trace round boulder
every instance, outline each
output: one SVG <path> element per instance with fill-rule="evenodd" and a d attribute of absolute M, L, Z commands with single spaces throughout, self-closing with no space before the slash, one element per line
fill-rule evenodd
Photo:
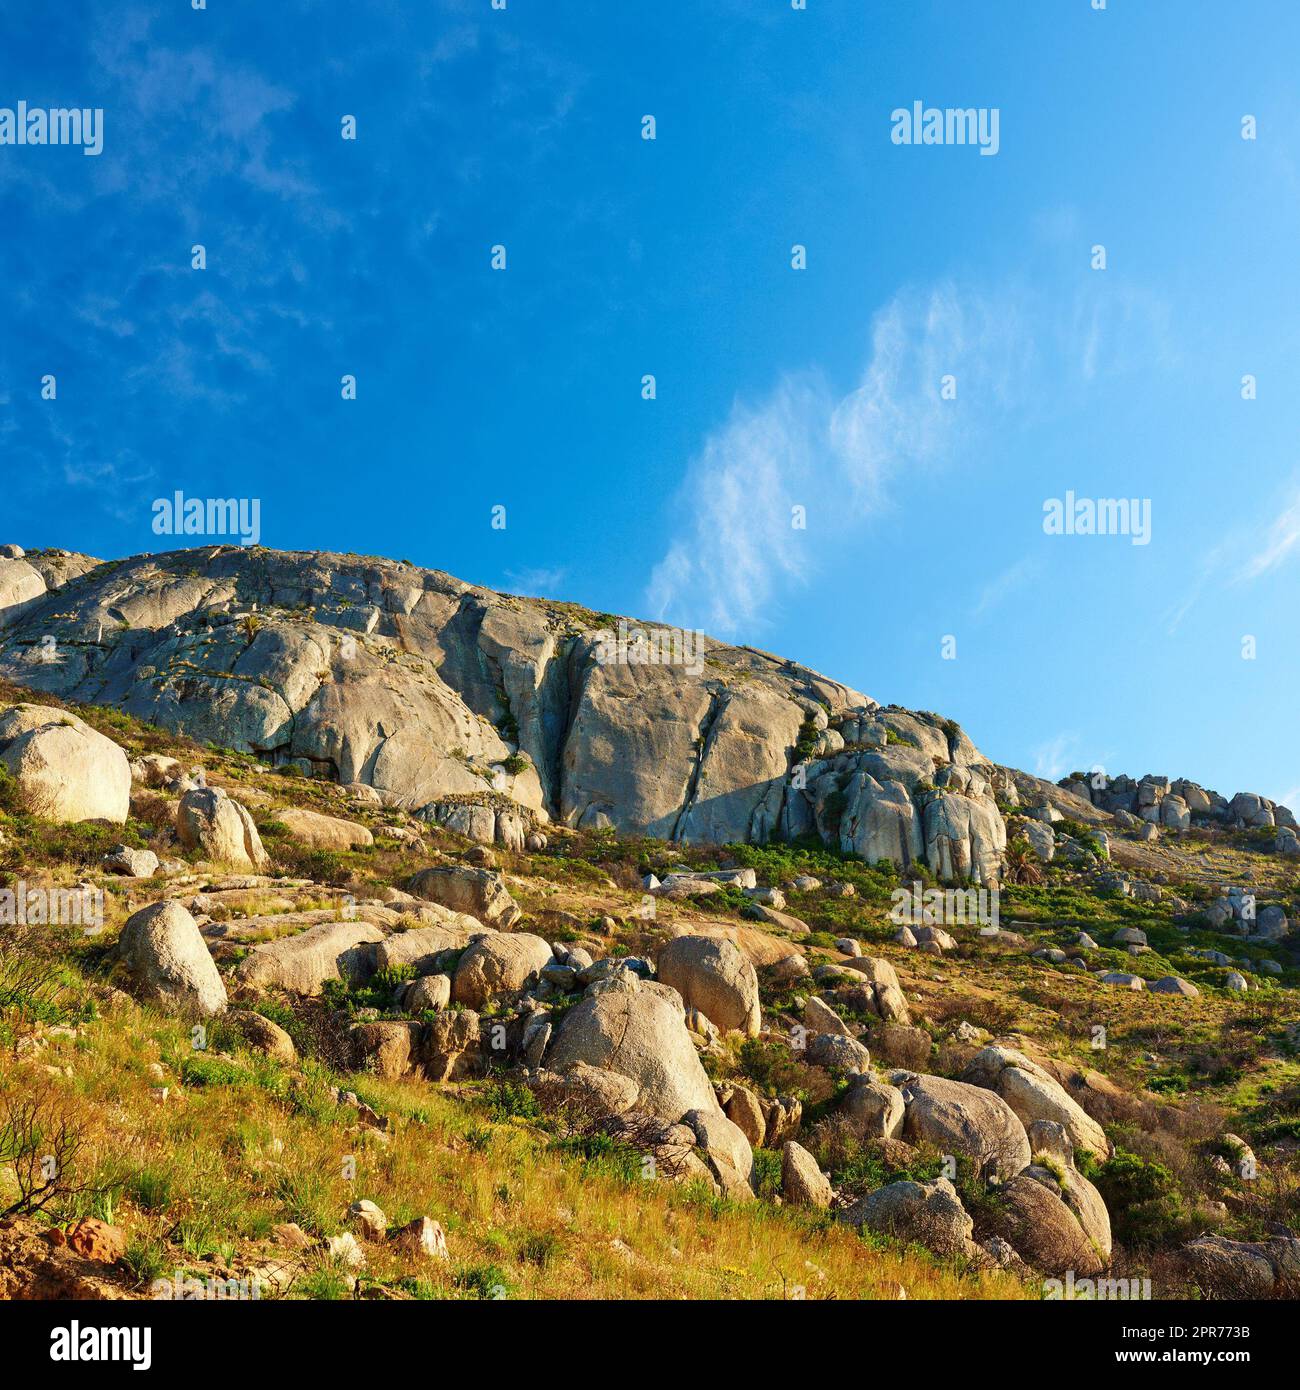
<path fill-rule="evenodd" d="M 739 1031 L 751 1036 L 758 1034 L 761 1023 L 758 980 L 754 967 L 735 945 L 722 937 L 684 935 L 669 941 L 660 951 L 658 959 L 658 978 L 678 991 L 687 1006 L 696 1008 L 722 1031 Z"/>
<path fill-rule="evenodd" d="M 119 824 L 126 822 L 130 807 L 131 779 L 129 762 L 123 749 L 75 716 L 61 709 L 22 703 L 0 713 L 0 761 L 15 780 L 24 809 L 42 819 L 64 822 L 104 820 Z"/>
<path fill-rule="evenodd" d="M 914 1241 L 939 1254 L 968 1254 L 971 1250 L 973 1223 L 951 1182 L 942 1177 L 927 1183 L 903 1181 L 890 1184 L 868 1195 L 846 1210 L 841 1218 L 853 1226 L 906 1241 Z"/>
<path fill-rule="evenodd" d="M 1020 1174 L 998 1188 L 999 1201 L 991 1219 L 995 1234 L 1006 1240 L 1028 1264 L 1050 1275 L 1062 1275 L 1071 1270 L 1077 1276 L 1094 1276 L 1105 1268 L 1102 1255 L 1085 1233 L 1078 1219 L 1058 1193 L 1032 1171 Z"/>
<path fill-rule="evenodd" d="M 234 800 L 221 788 L 199 787 L 184 793 L 177 808 L 177 835 L 186 851 L 198 851 L 206 860 L 244 870 L 259 870 L 267 866 L 268 860 L 252 817 L 242 804 Z"/>
<path fill-rule="evenodd" d="M 1029 1165 L 1031 1157 L 1026 1129 L 1010 1106 L 998 1094 L 974 1085 L 928 1075 L 894 1073 L 890 1078 L 900 1087 L 906 1108 L 903 1137 L 914 1143 L 930 1143 L 944 1153 L 964 1155 L 971 1159 L 981 1177 L 1016 1175 Z"/>
<path fill-rule="evenodd" d="M 717 1111 L 716 1096 L 689 1036 L 682 1013 L 665 998 L 647 989 L 636 987 L 591 995 L 565 1013 L 547 1058 L 547 1067 L 562 1073 L 583 1063 L 628 1077 L 637 1087 L 636 1107 L 669 1122 L 677 1122 L 688 1110 Z"/>
<path fill-rule="evenodd" d="M 531 934 L 498 932 L 479 938 L 462 955 L 453 976 L 452 1001 L 477 1010 L 497 996 L 519 993 L 529 987 L 553 958 L 551 947 L 541 938 Z"/>
<path fill-rule="evenodd" d="M 222 1012 L 228 1003 L 225 986 L 191 913 L 177 901 L 164 901 L 150 905 L 130 917 L 120 933 L 116 952 L 142 998 L 177 1010 L 209 1016 Z"/>
<path fill-rule="evenodd" d="M 302 808 L 285 808 L 275 811 L 274 818 L 283 824 L 297 841 L 311 848 L 338 851 L 352 850 L 371 846 L 374 842 L 371 831 L 359 823 L 326 815 Z"/>

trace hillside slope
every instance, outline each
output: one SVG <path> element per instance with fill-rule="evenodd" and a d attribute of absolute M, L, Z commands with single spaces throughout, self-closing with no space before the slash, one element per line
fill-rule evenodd
<path fill-rule="evenodd" d="M 220 1280 L 267 1297 L 1058 1297 L 1063 1279 L 1150 1279 L 1157 1297 L 1295 1296 L 1300 1286 L 1300 966 L 1292 930 L 1300 895 L 1287 808 L 1159 777 L 1056 785 L 986 762 L 954 725 L 872 702 L 765 654 L 710 645 L 701 672 L 598 661 L 597 615 L 481 591 L 389 562 L 225 550 L 100 565 L 81 556 L 0 554 L 0 659 L 21 681 L 0 687 L 0 1297 L 161 1296 L 179 1279 Z M 661 713 L 674 699 L 717 706 L 668 820 L 651 818 Z M 363 573 L 375 599 L 405 573 L 412 627 L 366 612 L 350 630 L 320 616 Z M 622 762 L 598 817 L 565 800 Z M 52 1135 L 61 1159 L 47 1189 L 39 1178 Z"/>

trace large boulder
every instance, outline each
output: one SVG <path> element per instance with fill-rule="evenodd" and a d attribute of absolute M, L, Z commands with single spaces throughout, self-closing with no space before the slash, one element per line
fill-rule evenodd
<path fill-rule="evenodd" d="M 393 933 L 374 948 L 374 966 L 376 970 L 393 970 L 410 966 L 418 975 L 437 973 L 440 967 L 440 957 L 446 952 L 462 950 L 476 937 L 484 934 L 484 929 L 473 919 L 460 914 L 449 914 L 447 922 L 424 925 Z"/>
<path fill-rule="evenodd" d="M 413 1058 L 417 1052 L 420 1034 L 418 1025 L 398 1020 L 378 1020 L 355 1025 L 351 1030 L 352 1064 L 355 1069 L 370 1071 L 384 1079 L 393 1080 L 408 1074 L 412 1068 Z"/>
<path fill-rule="evenodd" d="M 870 1010 L 884 1021 L 906 1025 L 910 1023 L 909 1009 L 893 965 L 887 959 L 868 956 L 853 958 L 852 969 L 864 976 L 869 983 L 863 987 L 870 992 Z"/>
<path fill-rule="evenodd" d="M 472 1009 L 456 1009 L 439 1013 L 429 1022 L 423 1045 L 423 1058 L 426 1076 L 433 1082 L 451 1081 L 478 1075 L 482 1069 L 482 1030 L 479 1014 Z"/>
<path fill-rule="evenodd" d="M 658 979 L 678 990 L 688 1008 L 696 1008 L 722 1031 L 739 1031 L 751 1036 L 756 1035 L 761 1025 L 758 979 L 755 968 L 736 946 L 726 939 L 706 936 L 684 935 L 670 940 L 660 951 L 657 963 Z"/>
<path fill-rule="evenodd" d="M 131 783 L 129 759 L 119 746 L 67 711 L 33 704 L 19 704 L 0 712 L 0 762 L 16 782 L 23 807 L 33 815 L 48 820 L 70 822 L 97 820 L 123 824 L 129 815 Z"/>
<path fill-rule="evenodd" d="M 929 1075 L 894 1073 L 890 1078 L 902 1092 L 906 1110 L 902 1137 L 914 1143 L 929 1143 L 944 1153 L 969 1157 L 980 1177 L 1005 1179 L 1021 1172 L 1030 1163 L 1031 1153 L 1024 1125 L 1002 1097 L 981 1087 Z"/>
<path fill-rule="evenodd" d="M 536 1072 L 529 1084 L 541 1099 L 543 1108 L 548 1110 L 567 1105 L 586 1115 L 598 1118 L 618 1116 L 635 1109 L 639 1094 L 638 1084 L 626 1075 L 577 1062 L 561 1074 L 550 1070 Z"/>
<path fill-rule="evenodd" d="M 176 826 L 178 837 L 184 849 L 198 853 L 211 862 L 245 870 L 262 870 L 269 862 L 255 824 L 247 809 L 221 788 L 199 787 L 186 792 L 178 804 Z"/>
<path fill-rule="evenodd" d="M 129 918 L 120 934 L 116 950 L 118 958 L 131 978 L 136 992 L 145 999 L 179 1011 L 207 1016 L 218 1014 L 227 1006 L 227 991 L 192 914 L 177 901 L 161 901 L 140 910 Z"/>
<path fill-rule="evenodd" d="M 664 997 L 632 982 L 630 987 L 605 991 L 588 997 L 564 1014 L 546 1060 L 548 1068 L 563 1073 L 581 1063 L 614 1072 L 630 1078 L 637 1086 L 636 1108 L 673 1123 L 691 1110 L 718 1111 L 713 1088 L 690 1039 L 681 1010 Z"/>
<path fill-rule="evenodd" d="M 1092 1276 L 1101 1272 L 1107 1262 L 1051 1180 L 1053 1176 L 1046 1170 L 1032 1168 L 1001 1185 L 990 1222 L 994 1234 L 1006 1240 L 1025 1262 L 1050 1275 L 1062 1275 L 1071 1270 L 1078 1276 Z"/>
<path fill-rule="evenodd" d="M 926 1183 L 903 1181 L 892 1183 L 864 1197 L 843 1212 L 841 1219 L 853 1226 L 908 1242 L 914 1241 L 939 1254 L 948 1255 L 970 1254 L 973 1249 L 973 1220 L 965 1210 L 950 1180 L 941 1177 Z"/>
<path fill-rule="evenodd" d="M 1269 1297 L 1274 1291 L 1275 1269 L 1263 1245 L 1229 1239 L 1216 1235 L 1203 1235 L 1183 1247 L 1181 1252 L 1182 1262 L 1191 1278 L 1211 1297 L 1238 1300 Z"/>
<path fill-rule="evenodd" d="M 1035 1180 L 1043 1183 L 1061 1199 L 1075 1216 L 1087 1238 L 1104 1264 L 1109 1264 L 1112 1250 L 1112 1237 L 1109 1213 L 1100 1192 L 1075 1168 L 1075 1146 L 1067 1130 L 1061 1124 L 1048 1120 L 1036 1120 L 1029 1127 L 1029 1136 L 1035 1163 L 1024 1171 Z"/>
<path fill-rule="evenodd" d="M 242 985 L 257 989 L 275 987 L 306 996 L 318 995 L 327 981 L 338 980 L 355 983 L 365 980 L 373 972 L 375 945 L 385 939 L 381 928 L 363 921 L 322 922 L 296 935 L 253 945 L 244 960 L 236 967 L 235 978 Z"/>
<path fill-rule="evenodd" d="M 899 1089 L 868 1074 L 859 1074 L 852 1079 L 837 1113 L 850 1122 L 855 1133 L 863 1140 L 901 1139 L 905 1118 L 905 1105 L 902 1093 Z"/>
<path fill-rule="evenodd" d="M 811 1064 L 823 1067 L 830 1071 L 849 1076 L 867 1073 L 870 1062 L 870 1050 L 850 1036 L 835 1034 L 818 1034 L 807 1042 L 806 1057 Z"/>
<path fill-rule="evenodd" d="M 350 850 L 372 846 L 374 841 L 371 831 L 365 825 L 302 808 L 283 808 L 274 813 L 275 819 L 282 823 L 296 840 L 311 848 L 338 851 Z"/>
<path fill-rule="evenodd" d="M 528 933 L 495 932 L 479 937 L 462 955 L 453 975 L 452 1001 L 478 1010 L 498 997 L 516 994 L 530 987 L 553 958 L 551 947 L 541 938 Z"/>
<path fill-rule="evenodd" d="M 160 862 L 156 853 L 150 850 L 135 849 L 125 845 L 117 845 L 102 860 L 105 871 L 125 876 L 146 878 L 151 877 L 156 873 Z"/>
<path fill-rule="evenodd" d="M 822 1172 L 813 1156 L 795 1141 L 787 1141 L 782 1148 L 782 1196 L 789 1205 L 824 1209 L 829 1207 L 833 1198 L 833 1191 L 830 1181 Z"/>
<path fill-rule="evenodd" d="M 1257 1243 L 1235 1241 L 1205 1234 L 1184 1247 L 1181 1253 L 1185 1266 L 1202 1290 L 1215 1296 L 1235 1299 L 1266 1296 L 1294 1299 L 1300 1295 L 1300 1237 L 1289 1234 L 1278 1234 Z"/>
<path fill-rule="evenodd" d="M 417 873 L 407 884 L 408 891 L 416 896 L 473 917 L 482 923 L 503 931 L 508 930 L 523 915 L 507 890 L 502 875 L 496 871 L 459 865 L 433 867 Z"/>
<path fill-rule="evenodd" d="M 766 1142 L 767 1122 L 762 1102 L 756 1094 L 743 1086 L 734 1086 L 722 1101 L 724 1113 L 745 1135 L 752 1147 L 760 1147 Z"/>
<path fill-rule="evenodd" d="M 1284 940 L 1290 932 L 1290 925 L 1284 908 L 1276 904 L 1272 904 L 1259 909 L 1254 928 L 1248 934 L 1251 940 L 1268 942 Z"/>
<path fill-rule="evenodd" d="M 1053 1121 L 1065 1127 L 1074 1147 L 1087 1150 L 1102 1158 L 1109 1156 L 1110 1147 L 1103 1130 L 1046 1070 L 1019 1052 L 1012 1049 L 989 1045 L 976 1054 L 963 1073 L 963 1081 L 994 1090 L 1005 1100 L 1027 1129 L 1036 1119 Z"/>
<path fill-rule="evenodd" d="M 254 1011 L 243 1009 L 228 1009 L 222 1022 L 239 1034 L 245 1045 L 284 1065 L 293 1066 L 297 1060 L 296 1047 L 289 1033 L 273 1021 Z"/>
<path fill-rule="evenodd" d="M 682 1115 L 682 1122 L 694 1133 L 700 1157 L 705 1161 L 715 1182 L 724 1195 L 743 1200 L 754 1197 L 754 1160 L 751 1144 L 740 1128 L 715 1106 L 708 1108 L 691 1110 Z"/>
<path fill-rule="evenodd" d="M 1149 986 L 1150 992 L 1165 994 L 1174 994 L 1187 998 L 1198 998 L 1200 992 L 1197 987 L 1181 977 L 1171 976 L 1165 976 Z"/>

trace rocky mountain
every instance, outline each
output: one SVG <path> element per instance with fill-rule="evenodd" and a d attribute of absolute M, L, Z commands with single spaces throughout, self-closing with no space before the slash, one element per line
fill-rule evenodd
<path fill-rule="evenodd" d="M 26 553 L 8 545 L 0 562 L 0 677 L 77 701 L 111 705 L 168 730 L 377 790 L 384 801 L 486 840 L 517 846 L 532 824 L 554 819 L 571 828 L 628 830 L 683 843 L 766 842 L 817 834 L 826 845 L 904 866 L 921 861 L 942 879 L 995 883 L 1006 838 L 994 787 L 1005 780 L 953 721 L 888 705 L 780 657 L 550 601 L 515 597 L 391 559 L 222 545 L 102 563 L 65 552 Z"/>
<path fill-rule="evenodd" d="M 514 598 L 390 560 L 219 547 L 112 563 L 3 546 L 0 562 L 0 1297 L 187 1297 L 192 1259 L 238 1297 L 771 1297 L 791 1270 L 816 1270 L 807 1297 L 1090 1297 L 1097 1279 L 1165 1297 L 1293 1297 L 1300 1292 L 1300 965 L 1295 835 L 1287 808 L 1159 777 L 1050 781 L 988 762 L 951 720 L 885 705 L 779 657 L 545 600 Z"/>

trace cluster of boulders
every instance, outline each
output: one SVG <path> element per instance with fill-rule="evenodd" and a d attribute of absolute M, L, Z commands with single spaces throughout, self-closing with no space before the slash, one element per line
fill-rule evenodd
<path fill-rule="evenodd" d="M 124 824 L 133 810 L 133 789 L 158 790 L 177 797 L 172 842 L 181 852 L 191 852 L 210 864 L 256 872 L 270 864 L 253 817 L 244 805 L 220 788 L 207 786 L 201 769 L 186 771 L 178 760 L 155 753 L 130 761 L 121 747 L 70 712 L 41 704 L 18 704 L 0 711 L 0 762 L 15 784 L 22 809 L 42 819 L 68 823 L 95 821 Z M 276 813 L 288 832 L 302 843 L 314 848 L 353 849 L 373 844 L 373 833 L 362 824 L 291 806 Z M 122 845 L 113 848 L 103 862 L 107 872 L 140 879 L 183 867 L 173 861 L 164 865 L 155 851 Z"/>
<path fill-rule="evenodd" d="M 1064 818 L 1060 811 L 1049 802 L 1023 807 L 1021 814 L 1007 817 L 1008 839 L 1024 839 L 1038 859 L 1045 863 L 1053 862 L 1059 854 L 1062 861 L 1077 864 L 1088 864 L 1097 859 L 1106 860 L 1110 858 L 1110 840 L 1105 831 L 1095 826 L 1086 828 L 1082 839 L 1061 832 L 1056 827 Z"/>
<path fill-rule="evenodd" d="M 941 926 L 934 924 L 919 924 L 911 925 L 905 923 L 899 927 L 893 938 L 895 943 L 906 948 L 914 948 L 923 953 L 939 956 L 956 949 L 957 945 L 955 938 Z"/>
<path fill-rule="evenodd" d="M 1110 1219 L 1100 1193 L 1075 1167 L 1075 1150 L 1086 1149 L 1104 1157 L 1110 1150 L 1102 1130 L 1051 1075 L 1017 1051 L 991 1046 L 976 1054 L 960 1081 L 897 1070 L 884 1079 L 854 1078 L 843 1109 L 865 1126 L 865 1137 L 928 1147 L 971 1164 L 975 1180 L 996 1193 L 977 1244 L 974 1221 L 950 1178 L 895 1182 L 863 1196 L 841 1212 L 842 1219 L 870 1230 L 921 1243 L 943 1254 L 961 1254 L 980 1263 L 1022 1269 L 1027 1265 L 1046 1273 L 1098 1273 L 1107 1266 L 1111 1252 Z"/>
<path fill-rule="evenodd" d="M 755 1147 L 780 1148 L 782 1197 L 789 1203 L 840 1208 L 845 1219 L 959 1251 L 971 1222 L 950 1183 L 891 1185 L 863 1202 L 844 1203 L 800 1137 L 801 1107 L 794 1098 L 765 1098 L 739 1082 L 711 1083 L 700 1057 L 727 1035 L 756 1036 L 764 1029 L 757 969 L 725 931 L 686 931 L 665 941 L 651 959 L 594 955 L 582 946 L 553 945 L 529 931 L 516 931 L 503 879 L 491 870 L 452 866 L 420 872 L 385 905 L 356 904 L 357 920 L 322 920 L 293 935 L 253 943 L 234 970 L 230 986 L 240 994 L 318 994 L 333 980 L 356 986 L 386 979 L 393 990 L 390 1016 L 356 1014 L 349 1031 L 350 1064 L 391 1078 L 416 1073 L 438 1082 L 484 1076 L 494 1065 L 516 1068 L 546 1105 L 570 1105 L 649 1155 L 661 1176 L 705 1182 L 734 1199 L 751 1199 L 756 1189 Z M 979 1258 L 1003 1264 L 1020 1259 L 1041 1268 L 1100 1268 L 1110 1250 L 1104 1207 L 1071 1162 L 1075 1148 L 1108 1151 L 1100 1129 L 1052 1076 L 1020 1053 L 990 1046 L 977 1053 L 960 1081 L 905 1070 L 877 1076 L 855 1026 L 837 1011 L 906 1025 L 910 1014 L 895 972 L 886 961 L 860 955 L 805 971 L 802 1021 L 791 1044 L 805 1063 L 848 1079 L 837 1113 L 864 1139 L 928 1145 L 969 1161 L 979 1180 L 1003 1186 L 1008 1229 Z M 121 934 L 117 956 L 138 994 L 162 1004 L 210 1016 L 223 1012 L 249 1043 L 284 1059 L 293 1047 L 277 1026 L 249 1009 L 233 1008 L 198 924 L 184 904 L 170 899 L 134 913 Z M 1045 1145 L 1059 1134 L 1060 1161 L 1034 1163 L 1033 1134 Z M 406 930 L 394 929 L 384 915 L 401 910 Z"/>
<path fill-rule="evenodd" d="M 420 811 L 421 817 L 480 844 L 496 845 L 508 850 L 538 852 L 546 849 L 549 839 L 537 826 L 545 820 L 545 810 L 527 807 L 504 797 L 467 796 L 431 803 Z"/>
<path fill-rule="evenodd" d="M 1087 932 L 1081 932 L 1072 945 L 1064 947 L 1038 947 L 1031 952 L 1032 957 L 1051 965 L 1063 965 L 1094 975 L 1102 984 L 1137 991 L 1149 990 L 1157 994 L 1196 998 L 1201 991 L 1189 981 L 1176 975 L 1164 976 L 1149 984 L 1144 976 L 1103 966 L 1089 966 L 1087 953 L 1098 949 L 1098 944 Z M 1223 953 L 1207 949 L 1189 947 L 1186 952 L 1219 967 L 1241 966 L 1230 971 L 1223 979 L 1223 987 L 1231 991 L 1242 992 L 1259 988 L 1258 983 L 1249 980 L 1241 969 L 1264 974 L 1280 974 L 1283 968 L 1273 960 L 1232 959 Z M 1110 937 L 1109 945 L 1135 957 L 1152 953 L 1146 934 L 1139 928 L 1125 926 Z"/>
<path fill-rule="evenodd" d="M 1128 829 L 1144 822 L 1177 830 L 1189 829 L 1193 823 L 1214 823 L 1235 829 L 1276 827 L 1296 831 L 1295 815 L 1287 807 L 1255 793 L 1239 792 L 1230 799 L 1191 781 L 1147 774 L 1137 781 L 1127 776 L 1090 778 L 1073 776 L 1061 780 L 1059 786 L 1115 817 L 1117 822 Z"/>
<path fill-rule="evenodd" d="M 1219 930 L 1231 930 L 1252 941 L 1268 942 L 1281 940 L 1290 934 L 1290 923 L 1284 908 L 1278 904 L 1258 905 L 1254 894 L 1238 886 L 1224 887 L 1220 890 L 1220 894 L 1204 911 L 1210 925 Z"/>

